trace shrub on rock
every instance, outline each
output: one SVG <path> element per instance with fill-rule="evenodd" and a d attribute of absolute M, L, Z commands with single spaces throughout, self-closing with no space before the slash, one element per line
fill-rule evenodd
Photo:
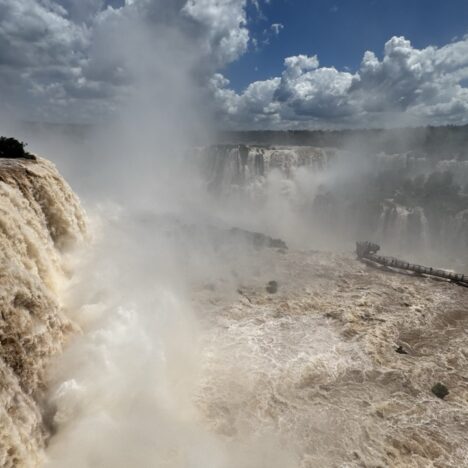
<path fill-rule="evenodd" d="M 14 138 L 5 137 L 1 136 L 0 139 L 0 158 L 8 158 L 12 159 L 21 158 L 36 160 L 35 156 L 25 151 L 25 144 L 19 141 Z"/>

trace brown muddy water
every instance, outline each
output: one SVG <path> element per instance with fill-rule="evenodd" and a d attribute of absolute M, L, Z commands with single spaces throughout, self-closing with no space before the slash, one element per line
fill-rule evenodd
<path fill-rule="evenodd" d="M 291 457 L 277 466 L 326 467 L 468 467 L 468 290 L 445 282 L 377 270 L 361 263 L 349 255 L 315 252 L 270 252 L 264 254 L 256 278 L 239 286 L 238 296 L 227 299 L 212 286 L 195 294 L 199 312 L 210 326 L 204 340 L 204 377 L 198 393 L 197 403 L 211 429 L 227 438 L 246 440 L 273 434 L 278 438 L 274 450 Z M 442 401 L 430 391 L 438 381 L 447 386 L 450 392 Z M 276 280 L 279 286 L 277 294 L 269 294 L 265 288 L 269 280 Z"/>

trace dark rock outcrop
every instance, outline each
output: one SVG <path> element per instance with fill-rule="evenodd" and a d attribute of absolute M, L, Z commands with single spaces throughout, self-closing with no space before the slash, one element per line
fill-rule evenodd
<path fill-rule="evenodd" d="M 271 294 L 275 294 L 278 290 L 278 282 L 273 280 L 271 281 L 269 281 L 266 287 L 266 291 Z"/>
<path fill-rule="evenodd" d="M 248 241 L 253 243 L 254 246 L 259 248 L 264 247 L 284 249 L 287 249 L 287 245 L 284 241 L 280 239 L 276 239 L 261 233 L 248 231 L 243 229 L 237 228 L 231 228 L 230 233 L 234 235 L 239 235 L 245 237 Z"/>
<path fill-rule="evenodd" d="M 439 382 L 433 386 L 431 390 L 434 395 L 441 399 L 444 399 L 449 393 L 449 391 L 447 387 L 443 384 Z"/>

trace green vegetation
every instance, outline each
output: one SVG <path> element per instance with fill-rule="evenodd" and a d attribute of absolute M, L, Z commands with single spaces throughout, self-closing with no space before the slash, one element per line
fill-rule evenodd
<path fill-rule="evenodd" d="M 14 138 L 1 136 L 0 139 L 0 157 L 14 159 L 19 158 L 32 159 L 36 159 L 35 156 L 25 151 L 25 143 L 21 142 Z"/>

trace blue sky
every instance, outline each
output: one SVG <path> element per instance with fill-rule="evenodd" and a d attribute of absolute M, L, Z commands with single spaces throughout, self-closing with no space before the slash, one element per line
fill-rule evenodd
<path fill-rule="evenodd" d="M 218 127 L 243 129 L 336 128 L 468 124 L 468 0 L 71 0 L 0 0 L 0 97 L 3 101 L 0 113 L 20 119 L 92 123 L 113 118 L 142 83 L 152 83 L 157 96 L 172 96 L 176 103 L 182 94 L 199 99 Z M 181 77 L 179 84 L 172 76 Z"/>
<path fill-rule="evenodd" d="M 271 24 L 280 22 L 284 27 L 276 38 L 269 34 L 269 45 L 260 45 L 257 51 L 251 45 L 248 52 L 230 65 L 223 73 L 230 80 L 232 89 L 240 91 L 253 81 L 266 79 L 281 74 L 285 57 L 301 54 L 318 55 L 321 66 L 333 66 L 341 70 L 348 66 L 353 72 L 358 68 L 365 50 L 373 50 L 380 59 L 385 42 L 393 36 L 404 36 L 411 41 L 413 47 L 420 49 L 431 45 L 442 46 L 450 42 L 457 36 L 460 40 L 468 31 L 468 0 L 463 0 L 271 0 L 269 4 L 261 3 L 261 18 L 257 13 L 254 6 L 250 4 L 248 13 L 251 36 L 257 38 L 260 44 L 264 36 L 263 31 L 268 30 Z"/>

